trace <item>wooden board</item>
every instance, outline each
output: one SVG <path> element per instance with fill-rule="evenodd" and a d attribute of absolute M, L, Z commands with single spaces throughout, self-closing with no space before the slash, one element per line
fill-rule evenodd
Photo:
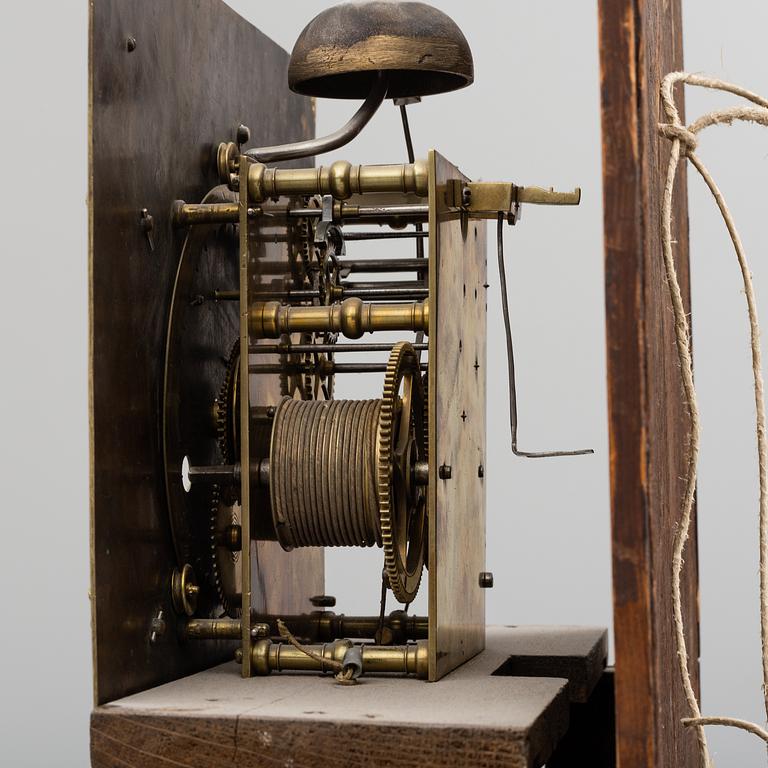
<path fill-rule="evenodd" d="M 601 0 L 599 4 L 602 101 L 607 341 L 612 518 L 618 760 L 622 768 L 698 766 L 695 733 L 679 724 L 686 711 L 676 658 L 671 603 L 671 560 L 674 526 L 682 495 L 688 430 L 673 337 L 673 319 L 663 274 L 660 222 L 661 200 L 669 143 L 656 135 L 660 114 L 659 84 L 665 73 L 682 68 L 682 21 L 680 0 Z M 698 686 L 698 589 L 696 532 L 694 527 L 686 554 L 682 593 L 694 685 Z M 685 302 L 690 307 L 686 187 L 684 176 L 677 184 L 673 211 L 675 254 Z"/>
<path fill-rule="evenodd" d="M 274 674 L 267 678 L 242 680 L 235 664 L 227 664 L 96 709 L 91 722 L 91 764 L 96 768 L 147 767 L 181 765 L 197 768 L 249 767 L 270 765 L 355 767 L 367 765 L 424 768 L 431 766 L 530 768 L 544 763 L 568 728 L 568 680 L 560 677 L 507 677 L 495 674 L 513 654 L 528 657 L 539 653 L 557 663 L 559 673 L 598 683 L 605 663 L 605 630 L 594 628 L 555 627 L 489 628 L 486 650 L 435 684 L 396 677 L 367 677 L 357 686 L 338 686 L 329 677 L 312 674 Z"/>
<path fill-rule="evenodd" d="M 164 349 L 171 291 L 184 235 L 171 228 L 171 204 L 177 197 L 196 203 L 218 182 L 213 163 L 217 142 L 233 139 L 241 121 L 251 128 L 252 143 L 269 144 L 308 138 L 315 132 L 312 100 L 291 95 L 286 86 L 288 54 L 218 0 L 92 0 L 90 7 L 90 316 L 92 579 L 95 699 L 102 703 L 217 663 L 232 651 L 232 646 L 201 642 L 180 647 L 169 597 L 169 577 L 176 560 L 169 524 L 163 470 L 161 421 Z M 259 550 L 262 566 L 273 565 L 255 587 L 254 603 L 269 610 L 308 610 L 307 595 L 322 591 L 322 552 L 305 553 L 290 560 L 275 543 L 265 543 Z M 162 608 L 169 628 L 157 645 L 149 644 L 151 618 Z M 146 207 L 154 219 L 153 250 L 140 225 L 140 211 Z M 232 326 L 223 322 L 220 342 L 223 349 L 232 344 Z"/>
<path fill-rule="evenodd" d="M 486 281 L 487 267 L 485 221 L 468 221 L 446 203 L 446 186 L 450 180 L 469 180 L 454 166 L 433 150 L 429 154 L 430 187 L 429 192 L 430 325 L 429 346 L 429 521 L 429 678 L 435 681 L 482 650 L 485 642 L 485 595 L 477 580 L 485 568 L 485 485 L 484 476 L 486 428 Z M 441 477 L 441 467 L 449 468 L 450 478 Z"/>

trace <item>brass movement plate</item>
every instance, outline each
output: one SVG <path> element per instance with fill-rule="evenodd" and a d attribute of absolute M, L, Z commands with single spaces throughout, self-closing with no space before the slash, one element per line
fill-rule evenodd
<path fill-rule="evenodd" d="M 429 155 L 429 192 L 430 324 L 429 347 L 429 469 L 431 481 L 429 488 L 429 680 L 437 680 L 485 648 L 485 598 L 478 582 L 479 573 L 485 570 L 485 494 L 486 302 L 487 266 L 485 221 L 468 220 L 448 205 L 446 192 L 452 180 L 468 181 L 458 169 L 433 150 Z"/>
<path fill-rule="evenodd" d="M 170 209 L 175 198 L 197 203 L 218 182 L 214 162 L 217 142 L 233 140 L 240 122 L 250 127 L 252 145 L 309 139 L 315 131 L 312 100 L 292 95 L 287 88 L 288 54 L 219 0 L 90 0 L 90 189 L 90 321 L 92 580 L 95 698 L 100 704 L 206 668 L 230 656 L 234 644 L 199 641 L 180 647 L 169 588 L 171 572 L 177 561 L 170 530 L 163 466 L 161 425 L 164 357 L 170 298 L 185 232 L 172 229 Z M 322 551 L 289 558 L 274 541 L 254 547 L 253 604 L 260 610 L 295 612 L 307 609 L 306 596 L 322 592 Z M 236 305 L 224 310 L 225 322 L 212 322 L 205 337 L 206 350 L 230 347 L 237 332 Z M 201 366 L 200 399 L 213 398 L 221 372 L 207 362 Z M 168 628 L 155 644 L 150 644 L 150 622 L 161 609 Z M 223 275 L 233 289 L 237 283 L 237 245 L 232 267 Z M 142 208 L 153 217 L 149 234 L 141 226 Z"/>

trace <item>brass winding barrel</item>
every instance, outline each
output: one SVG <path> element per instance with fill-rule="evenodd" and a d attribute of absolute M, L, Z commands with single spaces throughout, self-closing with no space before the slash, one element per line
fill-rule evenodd
<path fill-rule="evenodd" d="M 270 494 L 273 521 L 278 540 L 285 549 L 309 546 L 345 546 L 365 547 L 383 544 L 376 489 L 377 438 L 381 400 L 331 400 L 301 401 L 285 398 L 277 407 L 274 417 L 270 453 Z"/>

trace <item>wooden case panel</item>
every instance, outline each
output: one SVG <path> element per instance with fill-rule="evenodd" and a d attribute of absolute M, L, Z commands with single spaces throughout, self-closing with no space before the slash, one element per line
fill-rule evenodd
<path fill-rule="evenodd" d="M 214 161 L 217 142 L 232 139 L 240 122 L 251 127 L 251 143 L 264 145 L 309 138 L 315 133 L 312 100 L 290 94 L 287 88 L 288 54 L 219 0 L 92 0 L 90 7 L 90 314 L 92 579 L 95 697 L 98 704 L 171 680 L 217 663 L 231 653 L 233 645 L 199 641 L 180 647 L 167 583 L 176 559 L 169 525 L 163 469 L 161 424 L 164 350 L 171 292 L 184 234 L 172 230 L 170 212 L 174 198 L 198 203 L 217 182 Z M 272 541 L 258 546 L 260 571 L 255 580 L 254 603 L 271 610 L 295 612 L 305 596 L 322 590 L 322 552 L 304 553 L 291 559 Z M 150 620 L 161 607 L 169 627 L 157 645 L 149 644 Z M 145 207 L 154 218 L 153 249 L 140 225 L 140 211 Z M 222 349 L 231 344 L 237 323 L 223 323 L 229 339 L 221 339 Z"/>

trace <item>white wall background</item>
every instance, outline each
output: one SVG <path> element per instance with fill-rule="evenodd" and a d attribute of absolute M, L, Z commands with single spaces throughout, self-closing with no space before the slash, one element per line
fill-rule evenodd
<path fill-rule="evenodd" d="M 520 441 L 528 449 L 593 446 L 595 457 L 533 461 L 513 458 L 508 451 L 505 363 L 495 260 L 489 258 L 488 566 L 497 578 L 487 604 L 489 622 L 611 624 L 603 304 L 599 101 L 595 2 L 435 2 L 463 28 L 476 56 L 476 85 L 456 94 L 432 98 L 410 109 L 417 155 L 434 146 L 473 177 L 583 189 L 583 204 L 578 210 L 528 209 L 520 225 L 506 234 L 511 306 L 519 373 Z M 88 713 L 91 703 L 88 588 L 86 115 L 87 9 L 85 2 L 37 2 L 2 5 L 3 141 L 6 181 L 1 191 L 4 216 L 3 293 L 0 309 L 5 364 L 0 412 L 6 502 L 0 518 L 6 554 L 1 560 L 3 633 L 0 645 L 0 764 L 11 766 L 87 766 Z M 762 721 L 757 605 L 756 486 L 747 332 L 738 276 L 726 237 L 700 182 L 690 184 L 697 379 L 705 425 L 700 487 L 704 711 Z M 725 4 L 686 0 L 686 65 L 768 92 L 764 42 L 768 11 L 764 3 L 738 0 Z M 751 258 L 759 295 L 768 296 L 765 223 L 766 141 L 757 128 L 723 129 L 702 141 L 701 150 L 731 202 Z M 328 591 L 338 596 L 341 611 L 370 612 L 378 591 L 380 560 L 376 553 L 334 552 L 328 555 Z M 289 50 L 305 22 L 330 2 L 229 0 L 241 14 Z M 362 136 L 339 154 L 354 162 L 402 161 L 404 154 L 398 112 L 388 103 Z M 751 736 L 719 730 L 709 737 L 720 765 L 765 766 L 765 749 Z M 318 107 L 318 133 L 333 129 L 351 113 L 351 103 L 324 101 Z M 720 101 L 710 95 L 689 95 L 689 117 Z M 344 383 L 343 395 L 363 394 L 358 384 Z M 381 384 L 372 378 L 363 386 L 370 397 Z"/>

